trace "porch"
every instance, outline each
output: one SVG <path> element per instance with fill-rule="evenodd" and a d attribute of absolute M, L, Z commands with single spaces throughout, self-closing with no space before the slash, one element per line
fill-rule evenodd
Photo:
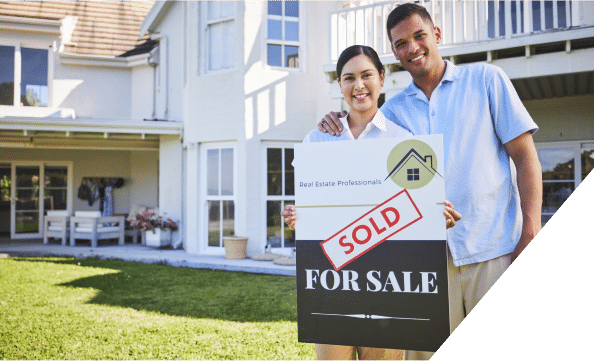
<path fill-rule="evenodd" d="M 593 94 L 591 57 L 594 49 L 594 1 L 425 1 L 421 0 L 420 4 L 426 7 L 434 22 L 442 30 L 442 42 L 439 46 L 441 56 L 457 64 L 480 62 L 490 62 L 503 68 L 512 80 L 522 99 L 526 100 L 589 94 Z M 351 45 L 358 44 L 370 46 L 377 51 L 391 81 L 386 82 L 386 92 L 395 94 L 410 83 L 410 76 L 402 68 L 392 53 L 385 27 L 388 15 L 396 6 L 409 1 L 386 1 L 348 7 L 328 13 L 329 57 L 323 69 L 331 83 L 336 78 L 335 65 L 341 51 Z M 340 99 L 340 93 L 335 88 L 330 96 Z"/>
<path fill-rule="evenodd" d="M 43 219 L 48 210 L 64 210 L 72 214 L 78 211 L 100 211 L 105 206 L 103 192 L 106 184 L 115 179 L 122 182 L 113 187 L 110 204 L 111 214 L 128 214 L 134 205 L 141 205 L 165 213 L 182 227 L 179 175 L 181 170 L 180 141 L 183 125 L 179 122 L 96 119 L 39 118 L 5 117 L 0 122 L 0 161 L 0 235 L 9 233 L 12 239 L 43 238 Z M 90 189 L 92 184 L 97 191 L 92 197 L 81 197 L 77 189 L 84 184 Z M 177 233 L 174 242 L 180 242 Z"/>
<path fill-rule="evenodd" d="M 514 57 L 524 57 L 529 58 L 534 55 L 555 52 L 564 52 L 568 54 L 575 50 L 594 47 L 594 3 L 589 1 L 559 1 L 555 0 L 523 1 L 479 1 L 467 0 L 455 1 L 433 0 L 418 0 L 419 4 L 426 7 L 434 22 L 442 30 L 442 42 L 439 47 L 442 56 L 458 63 L 485 61 Z M 372 2 L 368 5 L 348 7 L 328 13 L 329 55 L 324 71 L 333 79 L 336 61 L 342 50 L 349 46 L 357 44 L 370 46 L 376 50 L 385 66 L 388 74 L 400 70 L 399 63 L 393 56 L 386 30 L 386 21 L 391 11 L 399 5 L 410 1 L 396 1 Z"/>
<path fill-rule="evenodd" d="M 277 265 L 270 261 L 257 261 L 250 259 L 227 259 L 222 256 L 188 254 L 182 249 L 153 248 L 137 244 L 127 244 L 120 246 L 116 242 L 100 241 L 100 247 L 92 248 L 84 245 L 72 247 L 60 245 L 58 240 L 44 246 L 42 239 L 12 240 L 6 237 L 0 237 L 0 257 L 7 255 L 11 257 L 35 257 L 62 256 L 80 258 L 98 257 L 102 259 L 120 259 L 126 261 L 148 263 L 163 263 L 170 266 L 228 271 L 292 276 L 296 276 L 296 266 Z"/>

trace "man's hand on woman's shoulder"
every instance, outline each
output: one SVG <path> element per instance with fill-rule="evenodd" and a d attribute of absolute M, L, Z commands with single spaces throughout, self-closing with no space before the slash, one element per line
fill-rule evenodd
<path fill-rule="evenodd" d="M 346 116 L 347 111 L 340 112 L 330 112 L 329 114 L 325 115 L 323 119 L 318 123 L 318 129 L 325 133 L 329 133 L 334 136 L 338 136 L 342 133 L 343 129 L 342 123 L 340 122 L 339 118 Z"/>

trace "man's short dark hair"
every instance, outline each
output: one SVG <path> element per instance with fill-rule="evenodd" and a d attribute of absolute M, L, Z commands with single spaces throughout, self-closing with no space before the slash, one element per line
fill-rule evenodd
<path fill-rule="evenodd" d="M 429 22 L 434 28 L 434 25 L 430 15 L 427 11 L 425 7 L 412 3 L 406 3 L 396 7 L 389 15 L 387 21 L 387 31 L 391 44 L 393 40 L 390 31 L 397 25 L 402 21 L 415 14 L 418 14 L 423 20 Z"/>

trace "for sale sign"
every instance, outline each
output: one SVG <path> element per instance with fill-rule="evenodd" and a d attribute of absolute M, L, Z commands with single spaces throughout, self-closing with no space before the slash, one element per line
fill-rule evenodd
<path fill-rule="evenodd" d="M 296 184 L 297 234 L 298 336 L 300 342 L 436 351 L 449 335 L 447 264 L 444 206 L 443 140 L 440 135 L 414 137 L 303 144 L 296 146 L 294 163 Z"/>

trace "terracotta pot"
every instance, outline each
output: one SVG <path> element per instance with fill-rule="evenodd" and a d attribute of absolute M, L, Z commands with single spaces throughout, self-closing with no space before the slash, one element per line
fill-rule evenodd
<path fill-rule="evenodd" d="M 246 258 L 246 252 L 248 237 L 243 237 L 229 236 L 227 237 L 223 237 L 223 239 L 225 250 L 225 258 L 230 259 L 242 259 Z"/>

